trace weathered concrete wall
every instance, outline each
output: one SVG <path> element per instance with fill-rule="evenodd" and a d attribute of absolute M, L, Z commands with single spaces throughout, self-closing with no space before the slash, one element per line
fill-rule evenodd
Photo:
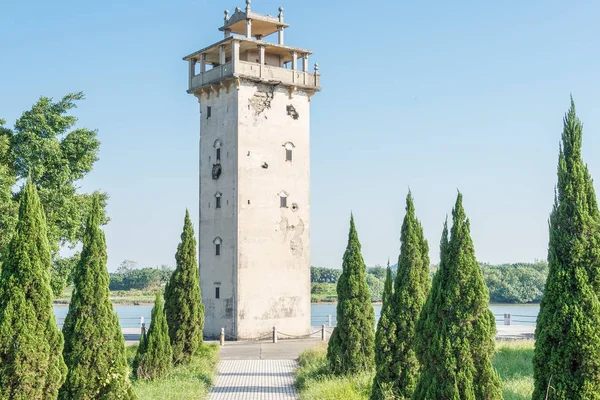
<path fill-rule="evenodd" d="M 224 327 L 228 335 L 235 336 L 235 273 L 236 267 L 237 199 L 236 190 L 237 168 L 237 104 L 238 92 L 234 89 L 227 94 L 223 88 L 218 96 L 213 92 L 210 98 L 203 94 L 201 102 L 200 175 L 200 216 L 199 239 L 199 263 L 202 297 L 206 309 L 204 333 L 205 337 L 217 337 L 220 333 L 220 328 Z M 221 176 L 216 180 L 212 178 L 212 170 L 215 163 L 216 151 L 214 145 L 217 140 L 221 140 Z M 220 255 L 216 256 L 214 240 L 219 236 L 222 241 Z M 216 199 L 214 195 L 218 192 L 222 193 L 220 209 L 216 209 Z M 220 287 L 220 298 L 216 299 L 216 287 Z M 211 117 L 207 119 L 207 107 L 211 107 Z"/>
<path fill-rule="evenodd" d="M 238 90 L 232 83 L 228 92 L 222 87 L 217 97 L 213 91 L 209 97 L 203 93 L 201 100 L 200 201 L 199 255 L 202 296 L 206 311 L 204 335 L 215 338 L 224 326 L 228 335 L 241 338 L 255 338 L 270 333 L 275 325 L 281 332 L 293 335 L 307 334 L 310 327 L 310 241 L 309 228 L 310 204 L 309 103 L 307 95 L 297 91 L 291 99 L 287 88 L 242 81 Z M 221 175 L 216 180 L 211 176 L 216 154 L 214 143 L 221 140 Z M 287 193 L 287 208 L 280 208 L 280 194 Z M 222 193 L 220 210 L 215 208 L 215 195 L 218 191 Z M 215 237 L 222 240 L 220 255 L 215 254 Z M 286 161 L 286 147 L 292 150 L 292 161 Z M 220 299 L 215 298 L 215 287 L 220 287 Z M 207 107 L 211 107 L 211 117 L 207 119 Z"/>
<path fill-rule="evenodd" d="M 238 198 L 239 207 L 238 226 L 238 336 L 245 338 L 257 337 L 270 332 L 275 325 L 282 332 L 295 335 L 308 333 L 310 323 L 310 241 L 309 228 L 310 204 L 309 193 L 310 171 L 309 136 L 309 101 L 305 94 L 297 93 L 290 99 L 288 88 L 252 83 L 242 83 L 238 96 L 239 139 L 238 164 L 239 187 Z M 285 143 L 293 143 L 292 162 L 286 161 Z M 280 208 L 280 195 L 283 191 L 287 193 L 287 208 Z"/>

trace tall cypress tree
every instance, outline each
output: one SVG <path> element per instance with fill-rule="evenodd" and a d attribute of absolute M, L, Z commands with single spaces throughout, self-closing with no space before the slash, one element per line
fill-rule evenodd
<path fill-rule="evenodd" d="M 445 224 L 440 247 L 440 267 L 434 279 L 431 291 L 419 318 L 417 329 L 419 335 L 417 345 L 417 355 L 421 364 L 421 373 L 412 399 L 470 399 L 483 400 L 502 399 L 501 382 L 491 363 L 494 351 L 494 338 L 496 331 L 494 315 L 489 309 L 489 293 L 484 281 L 482 272 L 475 256 L 473 243 L 470 234 L 470 225 L 462 205 L 462 196 L 459 192 L 453 212 L 453 224 L 449 241 L 447 228 Z"/>
<path fill-rule="evenodd" d="M 124 339 L 120 324 L 109 297 L 109 277 L 106 265 L 107 258 L 104 234 L 100 228 L 101 210 L 99 198 L 94 196 L 84 235 L 81 258 L 74 272 L 74 288 L 68 313 L 65 319 L 63 330 L 65 337 L 64 357 L 69 369 L 66 381 L 59 393 L 60 399 L 136 399 L 129 379 L 129 368 L 126 357 Z"/>
<path fill-rule="evenodd" d="M 183 230 L 176 254 L 176 267 L 165 289 L 165 311 L 173 353 L 174 364 L 188 363 L 190 359 L 202 342 L 202 337 L 204 322 L 204 308 L 201 297 L 199 275 L 196 256 L 196 241 L 189 213 L 186 209 L 186 212 Z"/>
<path fill-rule="evenodd" d="M 389 365 L 390 383 L 395 397 L 401 399 L 409 399 L 414 391 L 419 370 L 419 364 L 415 353 L 416 331 L 415 325 L 427 297 L 430 286 L 429 271 L 429 246 L 424 237 L 422 226 L 415 215 L 415 210 L 412 196 L 409 191 L 406 200 L 406 212 L 401 232 L 401 245 L 392 303 L 395 338 L 392 344 L 391 353 L 391 364 Z"/>
<path fill-rule="evenodd" d="M 582 126 L 576 114 L 572 97 L 571 106 L 563 121 L 562 144 L 559 151 L 558 176 L 554 205 L 550 218 L 549 228 L 550 232 L 548 258 L 549 271 L 538 317 L 535 335 L 534 372 L 535 385 L 533 399 L 544 399 L 548 390 L 550 399 L 600 399 L 600 303 L 598 298 L 600 286 L 600 249 L 599 212 L 592 181 L 588 170 L 581 157 L 582 135 Z"/>
<path fill-rule="evenodd" d="M 392 391 L 393 380 L 390 366 L 392 365 L 392 349 L 395 339 L 395 328 L 393 311 L 392 307 L 393 285 L 392 272 L 388 262 L 384 287 L 383 299 L 380 317 L 377 324 L 377 328 L 375 338 L 375 357 L 376 375 L 374 380 L 370 399 L 385 399 Z"/>
<path fill-rule="evenodd" d="M 168 332 L 166 317 L 164 313 L 164 303 L 162 293 L 157 292 L 155 302 L 151 316 L 151 324 L 147 336 L 138 348 L 138 352 L 136 356 L 136 372 L 137 376 L 143 379 L 155 379 L 164 376 L 171 369 L 173 355 Z"/>
<path fill-rule="evenodd" d="M 9 250 L 4 260 L 0 277 L 0 398 L 13 400 L 44 399 L 56 399 L 58 390 L 64 381 L 67 372 L 62 353 L 63 347 L 63 337 L 57 326 L 52 307 L 52 294 L 50 286 L 50 274 L 51 258 L 46 229 L 46 222 L 34 184 L 28 179 L 21 196 L 18 221 L 14 235 L 9 245 Z"/>
<path fill-rule="evenodd" d="M 366 279 L 366 267 L 361 252 L 361 247 L 355 226 L 353 216 L 351 216 L 348 244 L 343 259 L 343 272 L 338 280 L 337 287 L 338 302 L 337 307 L 337 325 L 334 329 L 328 345 L 327 358 L 332 372 L 336 374 L 345 374 L 371 370 L 374 365 L 374 351 L 375 323 L 374 310 L 371 302 L 369 289 Z"/>

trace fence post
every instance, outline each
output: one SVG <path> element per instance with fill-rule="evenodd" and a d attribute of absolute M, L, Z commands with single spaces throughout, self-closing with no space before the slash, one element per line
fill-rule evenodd
<path fill-rule="evenodd" d="M 146 331 L 145 322 L 144 323 L 144 318 L 142 315 L 140 319 L 141 329 L 141 334 L 140 341 L 142 336 L 143 337 L 145 335 Z"/>
<path fill-rule="evenodd" d="M 328 319 L 329 327 L 333 326 L 332 325 L 332 315 L 330 314 L 328 315 Z"/>
<path fill-rule="evenodd" d="M 275 326 L 273 326 L 273 343 L 277 343 L 277 331 Z"/>
<path fill-rule="evenodd" d="M 221 329 L 220 338 L 220 346 L 224 346 L 225 338 L 225 334 L 223 326 Z"/>
<path fill-rule="evenodd" d="M 326 336 L 325 325 L 323 324 L 321 328 L 321 340 L 324 341 L 326 340 Z"/>

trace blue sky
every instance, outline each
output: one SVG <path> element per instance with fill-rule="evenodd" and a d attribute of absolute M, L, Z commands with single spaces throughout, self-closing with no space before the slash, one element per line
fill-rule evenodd
<path fill-rule="evenodd" d="M 323 89 L 311 102 L 311 213 L 312 265 L 339 267 L 345 247 L 350 210 L 354 212 L 366 264 L 373 265 L 397 260 L 405 197 L 410 186 L 430 246 L 432 262 L 439 259 L 438 246 L 443 220 L 454 204 L 457 188 L 462 191 L 478 259 L 489 262 L 517 262 L 545 258 L 548 238 L 547 219 L 551 209 L 562 120 L 572 92 L 584 127 L 584 156 L 594 177 L 600 177 L 600 53 L 598 48 L 600 3 L 592 1 L 470 1 L 380 2 L 296 0 L 253 0 L 253 11 L 274 15 L 283 4 L 287 23 L 286 44 L 315 50 L 310 63 L 319 62 Z M 69 92 L 84 91 L 86 98 L 75 111 L 80 126 L 97 129 L 102 143 L 99 160 L 93 172 L 81 184 L 82 191 L 105 190 L 111 195 L 108 207 L 111 222 L 106 228 L 110 271 L 127 258 L 145 266 L 173 264 L 186 206 L 197 219 L 199 113 L 196 99 L 186 93 L 187 65 L 180 58 L 222 38 L 223 10 L 244 6 L 243 1 L 189 0 L 107 0 L 100 2 L 27 0 L 0 3 L 0 116 L 10 125 L 42 95 L 58 98 Z"/>

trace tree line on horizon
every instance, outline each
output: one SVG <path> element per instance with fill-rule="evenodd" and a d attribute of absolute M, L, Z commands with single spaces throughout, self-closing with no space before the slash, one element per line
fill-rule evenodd
<path fill-rule="evenodd" d="M 342 272 L 337 281 L 337 324 L 330 338 L 326 355 L 330 374 L 345 375 L 375 371 L 370 400 L 398 399 L 453 399 L 494 400 L 503 398 L 501 380 L 493 365 L 496 328 L 494 316 L 488 308 L 489 294 L 482 267 L 477 261 L 470 233 L 470 224 L 463 207 L 460 191 L 452 211 L 452 225 L 444 222 L 440 244 L 440 265 L 431 279 L 428 254 L 429 248 L 416 214 L 411 192 L 406 198 L 406 212 L 400 234 L 400 251 L 396 276 L 387 267 L 381 315 L 376 327 L 367 281 L 367 270 L 363 258 L 354 219 L 351 214 L 347 248 L 344 254 Z M 600 235 L 600 214 L 591 176 L 581 157 L 582 128 L 571 97 L 571 105 L 563 121 L 554 203 L 549 222 L 548 274 L 542 297 L 536 330 L 533 363 L 534 377 L 533 400 L 600 399 Z"/>

